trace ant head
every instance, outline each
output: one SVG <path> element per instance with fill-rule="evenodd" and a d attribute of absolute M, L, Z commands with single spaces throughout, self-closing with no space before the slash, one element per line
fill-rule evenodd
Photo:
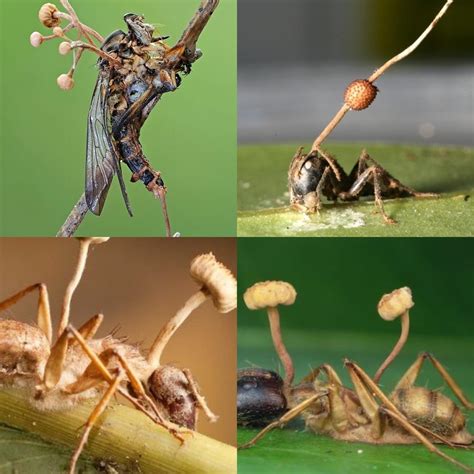
<path fill-rule="evenodd" d="M 316 191 L 317 186 L 321 179 L 324 171 L 324 166 L 318 154 L 316 152 L 306 155 L 301 155 L 300 160 L 301 158 L 300 166 L 290 176 L 290 184 L 294 195 L 303 197 L 312 192 Z"/>
<path fill-rule="evenodd" d="M 164 365 L 154 370 L 148 380 L 148 388 L 159 407 L 163 407 L 167 413 L 170 421 L 178 425 L 191 429 L 195 429 L 196 419 L 196 400 L 190 388 L 189 380 L 184 371 L 176 367 L 168 365 Z"/>
<path fill-rule="evenodd" d="M 124 16 L 124 20 L 128 26 L 130 34 L 133 34 L 140 44 L 147 46 L 152 42 L 153 38 L 154 27 L 151 25 L 144 22 L 144 18 L 143 16 L 131 13 L 129 13 Z"/>
<path fill-rule="evenodd" d="M 287 409 L 287 400 L 284 391 L 284 383 L 281 377 L 276 373 L 272 371 L 260 368 L 247 368 L 238 371 L 237 390 L 237 412 L 238 424 L 243 425 L 258 426 L 268 424 L 281 416 Z"/>
<path fill-rule="evenodd" d="M 50 347 L 49 342 L 45 334 L 38 328 L 22 322 L 11 320 L 0 320 L 0 382 L 8 384 L 24 380 L 26 384 L 29 378 L 35 383 L 42 376 L 44 368 L 50 352 Z"/>

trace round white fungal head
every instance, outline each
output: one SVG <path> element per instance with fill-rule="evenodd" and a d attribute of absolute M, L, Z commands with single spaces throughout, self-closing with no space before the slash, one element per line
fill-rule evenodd
<path fill-rule="evenodd" d="M 236 308 L 237 304 L 237 283 L 235 278 L 231 271 L 224 265 L 218 261 L 212 253 L 198 255 L 191 261 L 190 271 L 192 278 L 206 290 L 210 293 L 213 302 L 217 310 L 222 313 L 226 313 Z"/>
<path fill-rule="evenodd" d="M 253 286 L 247 289 L 244 295 L 244 300 L 248 308 L 253 310 L 271 307 L 275 307 L 279 305 L 291 305 L 294 303 L 297 294 L 293 286 L 289 283 L 281 281 L 267 281 L 254 284 Z"/>
<path fill-rule="evenodd" d="M 404 287 L 395 290 L 389 294 L 385 294 L 380 300 L 377 307 L 379 315 L 385 320 L 390 321 L 395 319 L 403 314 L 414 306 L 411 289 L 408 287 Z"/>

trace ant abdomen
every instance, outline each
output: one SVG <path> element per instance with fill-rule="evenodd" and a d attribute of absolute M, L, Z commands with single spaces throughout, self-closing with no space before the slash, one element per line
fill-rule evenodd
<path fill-rule="evenodd" d="M 169 417 L 169 421 L 189 429 L 195 429 L 197 418 L 196 405 L 197 401 L 189 385 L 189 381 L 182 369 L 175 367 L 166 365 L 160 367 L 152 373 L 148 381 L 149 389 L 155 399 L 166 411 Z"/>
<path fill-rule="evenodd" d="M 448 436 L 452 436 L 463 430 L 466 422 L 463 414 L 453 401 L 438 391 L 432 391 L 423 387 L 411 387 L 397 390 L 391 396 L 392 400 L 399 409 L 408 419 L 415 420 L 419 424 L 439 435 Z"/>
<path fill-rule="evenodd" d="M 237 390 L 237 417 L 239 425 L 256 426 L 264 425 L 269 423 L 280 417 L 287 409 L 287 401 L 284 392 L 284 384 L 282 378 L 276 373 L 272 371 L 260 368 L 247 368 L 238 371 Z"/>
<path fill-rule="evenodd" d="M 25 323 L 13 320 L 0 320 L 0 383 L 5 384 L 15 383 L 20 385 L 22 380 L 26 382 L 28 378 L 34 381 L 42 376 L 50 351 L 49 341 L 41 329 Z"/>

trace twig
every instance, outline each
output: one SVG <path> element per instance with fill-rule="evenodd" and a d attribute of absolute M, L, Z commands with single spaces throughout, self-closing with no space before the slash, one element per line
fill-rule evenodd
<path fill-rule="evenodd" d="M 217 474 L 222 473 L 236 474 L 237 470 L 237 455 L 236 448 L 195 432 L 189 436 L 183 446 L 165 429 L 135 410 L 120 404 L 114 404 L 112 408 L 107 410 L 102 416 L 97 428 L 93 429 L 92 434 L 85 448 L 85 453 L 97 458 L 112 460 L 120 465 L 124 472 L 140 472 L 144 474 L 162 472 L 201 473 Z M 40 436 L 46 440 L 74 448 L 77 443 L 77 431 L 85 421 L 93 408 L 92 404 L 85 403 L 67 410 L 55 412 L 37 410 L 30 405 L 22 392 L 11 389 L 3 389 L 0 393 L 0 422 L 8 425 Z"/>
<path fill-rule="evenodd" d="M 454 0 L 447 0 L 446 2 L 434 19 L 416 41 L 403 51 L 392 58 L 385 63 L 372 74 L 368 79 L 370 83 L 374 82 L 381 76 L 393 65 L 406 57 L 414 51 L 432 30 L 444 15 Z M 340 122 L 348 111 L 351 109 L 345 102 L 334 117 L 315 140 L 311 148 L 311 152 L 317 151 L 318 148 Z"/>
<path fill-rule="evenodd" d="M 69 237 L 73 236 L 82 222 L 89 209 L 86 200 L 84 192 L 72 209 L 66 220 L 56 235 L 56 237 Z"/>

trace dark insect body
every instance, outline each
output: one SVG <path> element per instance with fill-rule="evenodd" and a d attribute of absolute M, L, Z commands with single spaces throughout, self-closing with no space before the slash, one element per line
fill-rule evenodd
<path fill-rule="evenodd" d="M 438 194 L 418 192 L 403 184 L 392 176 L 363 150 L 357 162 L 348 175 L 337 161 L 319 149 L 308 154 L 304 154 L 301 147 L 294 156 L 289 169 L 288 178 L 291 205 L 299 210 L 306 212 L 319 212 L 322 207 L 321 199 L 324 195 L 329 201 L 354 201 L 364 196 L 374 196 L 376 205 L 386 223 L 391 224 L 397 222 L 386 214 L 383 205 L 383 199 L 388 199 L 410 197 L 437 197 Z"/>
<path fill-rule="evenodd" d="M 168 235 L 170 230 L 165 198 L 166 188 L 160 173 L 154 170 L 145 156 L 139 140 L 141 128 L 152 110 L 163 94 L 177 89 L 181 82 L 180 73 L 187 74 L 191 73 L 191 66 L 201 55 L 200 50 L 196 49 L 197 39 L 218 4 L 218 0 L 208 0 L 198 10 L 176 45 L 170 48 L 165 42 L 166 37 L 153 37 L 154 27 L 144 22 L 144 18 L 134 14 L 128 14 L 123 18 L 128 26 L 128 33 L 119 30 L 111 33 L 100 48 L 109 56 L 99 59 L 99 75 L 91 102 L 87 130 L 87 141 L 85 195 L 88 208 L 96 215 L 101 214 L 109 188 L 116 173 L 119 179 L 122 193 L 128 212 L 132 214 L 120 166 L 122 160 L 132 172 L 131 182 L 141 181 L 161 201 Z"/>

